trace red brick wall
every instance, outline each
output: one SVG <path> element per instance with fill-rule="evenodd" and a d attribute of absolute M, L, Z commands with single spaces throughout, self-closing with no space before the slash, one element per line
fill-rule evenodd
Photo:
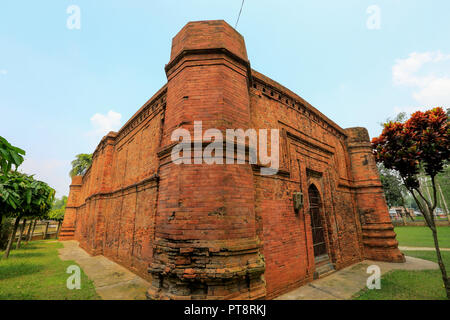
<path fill-rule="evenodd" d="M 366 258 L 400 262 L 404 259 L 399 251 L 368 142 L 367 132 L 360 128 L 344 130 L 294 93 L 250 68 L 243 37 L 223 21 L 203 21 L 187 24 L 173 40 L 170 62 L 165 69 L 169 81 L 124 126 L 118 133 L 110 133 L 101 141 L 94 154 L 93 164 L 84 177 L 74 177 L 61 235 L 67 240 L 74 236 L 88 252 L 107 256 L 152 281 L 148 296 L 155 299 L 205 298 L 240 299 L 271 298 L 312 280 L 315 270 L 309 210 L 308 189 L 313 183 L 320 192 L 327 250 L 334 267 L 339 269 Z M 274 176 L 262 176 L 258 165 L 245 164 L 211 165 L 202 164 L 176 165 L 171 162 L 170 153 L 175 144 L 170 138 L 174 129 L 183 128 L 192 132 L 194 121 L 202 121 L 203 131 L 210 128 L 224 129 L 280 129 L 280 171 Z M 293 205 L 293 192 L 304 193 L 304 207 L 296 214 Z"/>
<path fill-rule="evenodd" d="M 80 242 L 80 246 L 92 254 L 102 254 L 129 268 L 147 279 L 152 279 L 146 270 L 153 256 L 154 225 L 156 212 L 158 159 L 156 152 L 160 145 L 163 115 L 166 92 L 165 86 L 138 111 L 122 129 L 118 134 L 112 133 L 103 139 L 95 151 L 92 165 L 83 178 L 77 207 L 75 238 Z"/>
<path fill-rule="evenodd" d="M 260 248 L 256 233 L 254 206 L 254 190 L 252 169 L 249 164 L 219 165 L 195 164 L 175 165 L 170 162 L 171 135 L 174 129 L 183 128 L 192 131 L 195 120 L 202 121 L 203 131 L 214 127 L 225 133 L 225 129 L 248 128 L 250 119 L 248 83 L 248 65 L 243 38 L 228 25 L 220 21 L 195 23 L 187 26 L 173 40 L 171 60 L 166 68 L 168 83 L 167 107 L 161 158 L 159 194 L 155 234 L 155 255 L 150 270 L 155 277 L 149 292 L 151 298 L 159 299 L 187 297 L 204 298 L 257 298 L 265 295 L 261 274 L 263 270 L 263 262 L 259 253 Z M 226 47 L 230 52 L 221 50 Z"/>
<path fill-rule="evenodd" d="M 279 129 L 281 133 L 281 167 L 284 171 L 282 175 L 270 176 L 261 176 L 255 170 L 256 188 L 256 212 L 259 219 L 259 237 L 264 243 L 264 253 L 266 264 L 265 278 L 267 283 L 267 296 L 272 297 L 284 292 L 312 278 L 315 268 L 310 229 L 310 217 L 308 213 L 308 188 L 312 182 L 319 189 L 324 207 L 326 235 L 329 255 L 338 269 L 358 261 L 364 256 L 359 222 L 354 201 L 354 195 L 350 185 L 349 159 L 345 150 L 346 135 L 340 128 L 309 106 L 300 98 L 278 84 L 254 71 L 253 85 L 251 91 L 251 105 L 252 127 L 257 128 Z M 305 207 L 297 215 L 294 211 L 292 198 L 294 192 L 302 191 L 305 198 Z"/>

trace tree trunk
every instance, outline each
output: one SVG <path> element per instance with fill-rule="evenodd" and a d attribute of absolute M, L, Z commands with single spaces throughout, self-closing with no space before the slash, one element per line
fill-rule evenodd
<path fill-rule="evenodd" d="M 0 215 L 0 236 L 1 238 L 2 230 L 2 225 L 3 219 L 3 215 Z"/>
<path fill-rule="evenodd" d="M 447 297 L 450 301 L 450 283 L 449 279 L 447 275 L 446 269 L 442 259 L 441 253 L 440 251 L 436 225 L 434 219 L 434 211 L 436 207 L 437 202 L 436 191 L 436 187 L 434 177 L 431 177 L 431 179 L 433 190 L 433 197 L 434 201 L 432 203 L 428 203 L 428 202 L 418 189 L 418 194 L 424 201 L 426 207 L 421 207 L 418 202 L 419 208 L 423 209 L 426 208 L 426 210 L 421 210 L 428 225 L 432 232 L 434 242 L 437 256 L 438 264 L 441 271 L 443 281 L 446 292 Z"/>
<path fill-rule="evenodd" d="M 403 210 L 399 210 L 395 209 L 396 214 L 400 216 L 402 220 L 404 226 L 406 226 L 406 218 L 403 212 L 401 211 Z"/>
<path fill-rule="evenodd" d="M 60 221 L 58 221 L 58 225 L 56 233 L 56 239 L 60 238 L 59 237 L 59 233 L 62 222 Z"/>
<path fill-rule="evenodd" d="M 37 222 L 37 219 L 34 220 L 34 221 L 32 230 L 28 237 L 27 242 L 28 244 L 29 240 L 30 242 L 32 238 L 34 233 Z"/>
<path fill-rule="evenodd" d="M 26 234 L 25 239 L 29 240 L 28 239 L 30 235 L 33 224 L 33 220 L 31 220 L 29 224 L 28 230 Z"/>
<path fill-rule="evenodd" d="M 20 229 L 18 240 L 16 244 L 16 249 L 19 249 L 20 247 L 21 242 L 22 240 L 24 229 L 25 229 L 27 220 L 25 218 L 22 223 L 22 225 Z"/>
<path fill-rule="evenodd" d="M 412 222 L 413 220 L 414 222 L 414 219 L 408 210 L 406 206 L 406 202 L 403 196 L 401 198 L 402 206 L 405 211 L 406 216 L 410 218 Z"/>
<path fill-rule="evenodd" d="M 450 301 L 450 282 L 448 277 L 447 274 L 445 266 L 443 262 L 439 246 L 438 240 L 436 227 L 435 227 L 433 228 L 432 229 L 433 237 L 435 245 L 438 262 L 439 267 L 441 271 L 445 289 L 447 297 Z"/>
<path fill-rule="evenodd" d="M 12 244 L 14 240 L 17 229 L 20 221 L 20 217 L 17 217 L 12 232 L 9 239 L 8 244 L 3 256 L 3 259 L 7 259 L 9 256 L 10 251 L 12 246 Z"/>
<path fill-rule="evenodd" d="M 433 199 L 432 199 L 430 191 L 429 191 L 427 183 L 428 183 L 428 179 L 426 177 L 422 177 L 422 184 L 423 188 L 428 196 L 428 199 L 430 203 L 433 203 Z"/>
<path fill-rule="evenodd" d="M 43 240 L 45 240 L 47 236 L 49 224 L 49 222 L 46 222 L 46 225 L 45 230 L 43 236 Z"/>
<path fill-rule="evenodd" d="M 405 226 L 407 225 L 406 216 L 406 212 L 405 214 L 401 212 L 402 213 L 399 213 L 402 219 L 404 227 Z"/>

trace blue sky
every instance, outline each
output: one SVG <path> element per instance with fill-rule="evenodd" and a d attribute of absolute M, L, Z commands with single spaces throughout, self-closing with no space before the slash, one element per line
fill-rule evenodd
<path fill-rule="evenodd" d="M 222 19 L 234 26 L 242 0 L 214 1 L 210 0 L 184 1 L 108 1 L 96 0 L 26 1 L 1 1 L 0 11 L 0 135 L 28 152 L 22 171 L 33 173 L 56 189 L 58 197 L 68 193 L 70 163 L 77 153 L 91 153 L 104 133 L 112 129 L 116 130 L 166 82 L 164 65 L 168 63 L 172 38 L 188 21 Z M 365 126 L 373 137 L 382 131 L 379 123 L 401 111 L 407 111 L 439 105 L 450 107 L 450 2 L 445 0 L 424 1 L 420 0 L 266 1 L 246 0 L 237 30 L 245 37 L 249 58 L 253 68 L 276 80 L 303 97 L 342 127 Z M 69 29 L 67 8 L 73 4 L 80 8 L 80 29 Z M 380 28 L 369 28 L 375 20 Z M 368 10 L 373 4 L 378 11 Z"/>

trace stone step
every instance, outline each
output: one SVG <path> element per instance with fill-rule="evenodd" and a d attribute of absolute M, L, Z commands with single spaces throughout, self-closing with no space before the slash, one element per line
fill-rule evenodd
<path fill-rule="evenodd" d="M 62 230 L 59 234 L 59 238 L 66 237 L 73 237 L 74 235 L 74 231 L 68 231 Z"/>
<path fill-rule="evenodd" d="M 324 262 L 329 262 L 330 258 L 329 258 L 328 254 L 324 254 L 324 255 L 316 257 L 315 258 L 315 264 L 318 265 L 319 265 Z"/>
<path fill-rule="evenodd" d="M 327 272 L 331 270 L 334 270 L 334 266 L 329 262 L 327 263 L 322 265 L 316 268 L 316 272 L 319 272 L 321 274 Z"/>
<path fill-rule="evenodd" d="M 69 235 L 63 236 L 60 235 L 58 239 L 58 240 L 62 241 L 67 240 L 73 240 L 74 238 L 74 236 L 73 235 Z"/>
<path fill-rule="evenodd" d="M 336 272 L 337 271 L 333 268 L 334 269 L 330 269 L 329 271 L 319 274 L 318 277 L 320 279 L 328 276 Z"/>
<path fill-rule="evenodd" d="M 63 233 L 73 233 L 76 231 L 73 229 L 61 229 L 60 232 Z"/>
<path fill-rule="evenodd" d="M 334 265 L 329 261 L 325 262 L 322 262 L 321 265 L 317 266 L 316 264 L 316 269 L 314 273 L 314 279 L 317 279 L 325 277 L 335 272 L 336 271 Z"/>

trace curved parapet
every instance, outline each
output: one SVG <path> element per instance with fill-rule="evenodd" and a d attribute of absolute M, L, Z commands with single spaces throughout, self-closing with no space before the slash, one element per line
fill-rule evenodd
<path fill-rule="evenodd" d="M 186 53 L 198 50 L 200 51 L 224 49 L 244 60 L 248 60 L 244 38 L 233 28 L 229 24 L 222 20 L 213 20 L 211 21 L 204 21 L 190 22 L 184 26 L 172 40 L 171 57 L 171 62 Z"/>

